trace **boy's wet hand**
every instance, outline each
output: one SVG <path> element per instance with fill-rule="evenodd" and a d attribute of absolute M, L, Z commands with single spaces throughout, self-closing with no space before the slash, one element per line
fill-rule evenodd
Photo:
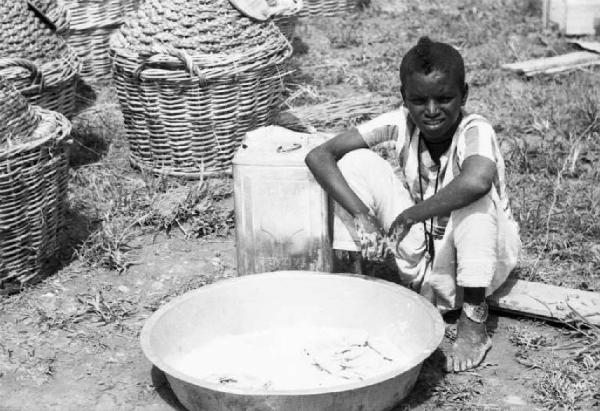
<path fill-rule="evenodd" d="M 389 230 L 388 235 L 391 240 L 397 244 L 402 241 L 407 234 L 414 223 L 414 221 L 408 218 L 403 214 L 399 214 L 391 225 Z"/>
<path fill-rule="evenodd" d="M 388 251 L 387 240 L 384 231 L 376 217 L 370 214 L 364 214 L 356 216 L 355 220 L 356 229 L 360 241 L 361 253 L 363 258 L 373 261 L 380 261 L 384 259 Z"/>

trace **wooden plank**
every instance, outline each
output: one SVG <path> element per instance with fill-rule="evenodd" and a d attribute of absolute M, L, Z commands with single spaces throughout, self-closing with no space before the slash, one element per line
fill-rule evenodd
<path fill-rule="evenodd" d="M 578 46 L 583 49 L 594 52 L 599 53 L 600 53 L 600 42 L 586 41 L 571 41 L 568 43 L 574 44 Z"/>
<path fill-rule="evenodd" d="M 569 70 L 576 68 L 594 65 L 600 65 L 600 54 L 589 51 L 577 51 L 557 56 L 535 59 L 528 60 L 520 62 L 505 64 L 501 66 L 504 69 L 508 69 L 527 76 L 531 76 L 542 73 L 554 73 Z"/>
<path fill-rule="evenodd" d="M 600 326 L 600 293 L 580 290 L 521 280 L 514 280 L 510 279 L 489 298 L 489 306 L 497 310 L 557 321 L 565 321 L 573 318 L 573 309 L 583 316 L 589 323 Z"/>

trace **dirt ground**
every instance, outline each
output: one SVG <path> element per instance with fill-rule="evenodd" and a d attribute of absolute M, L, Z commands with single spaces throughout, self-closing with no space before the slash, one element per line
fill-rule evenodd
<path fill-rule="evenodd" d="M 402 54 L 422 33 L 443 39 L 459 47 L 468 62 L 470 93 L 469 108 L 490 118 L 498 132 L 507 163 L 515 216 L 521 225 L 524 242 L 524 255 L 516 274 L 519 278 L 596 291 L 600 290 L 598 238 L 600 234 L 600 175 L 592 165 L 600 159 L 599 134 L 598 71 L 583 69 L 561 77 L 525 80 L 499 68 L 502 63 L 562 53 L 570 49 L 562 37 L 540 27 L 541 11 L 528 6 L 540 2 L 455 0 L 437 1 L 373 0 L 370 8 L 357 15 L 330 19 L 310 19 L 298 27 L 287 102 L 291 107 L 359 97 L 372 93 L 382 97 L 398 97 L 397 65 Z M 122 122 L 112 90 L 95 106 L 90 124 L 79 124 L 72 173 L 72 206 L 69 217 L 72 244 L 63 267 L 44 281 L 10 297 L 0 297 L 0 410 L 181 410 L 160 371 L 152 367 L 141 351 L 138 335 L 146 319 L 167 300 L 203 285 L 236 276 L 235 239 L 228 229 L 227 213 L 207 208 L 225 235 L 193 238 L 209 228 L 195 220 L 185 237 L 177 227 L 166 234 L 177 219 L 171 215 L 155 221 L 154 231 L 122 231 L 147 210 L 148 182 L 129 166 Z M 466 409 L 470 410 L 599 409 L 600 351 L 582 351 L 581 344 L 592 344 L 598 337 L 576 339 L 566 327 L 520 318 L 493 315 L 491 322 L 494 346 L 479 369 L 460 374 L 442 374 L 440 351 L 426 361 L 413 393 L 394 410 Z M 135 261 L 130 267 L 123 250 L 134 250 Z M 453 332 L 453 319 L 449 317 L 446 344 L 450 343 Z M 105 127 L 99 134 L 95 122 Z M 111 246 L 112 255 L 101 250 Z"/>
<path fill-rule="evenodd" d="M 34 288 L 1 301 L 0 328 L 0 410 L 26 410 L 164 410 L 181 409 L 161 373 L 146 360 L 140 348 L 138 337 L 145 320 L 162 304 L 176 296 L 205 284 L 236 276 L 234 238 L 214 241 L 190 240 L 175 236 L 169 237 L 161 235 L 154 239 L 150 236 L 140 238 L 137 245 L 141 245 L 140 264 L 132 266 L 125 275 L 107 270 L 94 270 L 75 263 Z M 536 371 L 519 364 L 514 358 L 518 348 L 509 342 L 510 331 L 516 327 L 536 330 L 549 337 L 558 336 L 558 330 L 538 324 L 505 317 L 492 317 L 494 347 L 480 369 L 463 374 L 443 374 L 439 369 L 440 354 L 436 353 L 426 362 L 413 394 L 396 409 L 536 409 L 530 399 L 531 385 L 537 379 Z"/>

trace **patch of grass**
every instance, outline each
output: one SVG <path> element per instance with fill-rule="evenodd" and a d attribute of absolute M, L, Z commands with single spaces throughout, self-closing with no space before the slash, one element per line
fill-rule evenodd
<path fill-rule="evenodd" d="M 569 410 L 578 409 L 592 409 L 587 407 L 591 405 L 594 401 L 594 396 L 597 395 L 598 380 L 590 378 L 583 374 L 579 365 L 569 361 L 563 362 L 555 361 L 553 362 L 547 362 L 541 366 L 543 371 L 538 379 L 534 384 L 534 389 L 533 400 L 535 401 L 546 409 L 565 409 Z"/>
<path fill-rule="evenodd" d="M 523 350 L 536 349 L 553 345 L 555 340 L 554 337 L 549 336 L 545 333 L 538 332 L 520 327 L 510 327 L 509 330 L 508 340 L 513 344 Z"/>
<path fill-rule="evenodd" d="M 520 278 L 592 290 L 600 290 L 600 249 L 596 243 L 600 233 L 600 172 L 596 166 L 600 159 L 600 72 L 597 68 L 526 79 L 500 69 L 501 64 L 525 59 L 562 54 L 572 48 L 555 30 L 542 28 L 539 2 L 508 0 L 485 2 L 473 0 L 427 1 L 395 3 L 386 13 L 371 8 L 354 17 L 306 19 L 298 33 L 305 47 L 290 62 L 295 71 L 287 77 L 287 105 L 294 107 L 327 102 L 340 93 L 359 95 L 369 92 L 386 97 L 399 97 L 400 83 L 397 70 L 402 56 L 422 35 L 449 42 L 461 50 L 468 68 L 467 78 L 471 85 L 467 109 L 487 116 L 497 130 L 507 167 L 508 188 L 514 214 L 520 225 L 524 246 L 523 259 L 516 273 Z M 75 138 L 84 151 L 100 153 L 91 165 L 88 159 L 79 158 L 71 183 L 71 203 L 74 210 L 89 217 L 92 234 L 78 251 L 78 255 L 89 264 L 122 271 L 135 261 L 135 239 L 141 230 L 168 233 L 178 229 L 188 236 L 227 235 L 233 226 L 232 206 L 225 204 L 231 195 L 231 181 L 205 182 L 187 184 L 157 178 L 130 170 L 118 116 L 108 118 L 97 112 L 96 121 L 78 123 Z M 574 324 L 569 342 L 575 344 L 568 361 L 560 351 L 553 351 L 554 342 L 540 333 L 512 329 L 509 338 L 519 349 L 519 360 L 538 373 L 534 397 L 541 407 L 588 408 L 599 407 L 597 397 L 598 375 L 598 333 L 594 328 L 581 322 Z M 439 408 L 468 408 L 482 386 L 477 376 L 470 379 L 437 378 L 429 388 L 429 395 Z M 97 299 L 95 293 L 84 293 L 81 305 L 88 315 L 101 321 L 119 322 L 119 310 L 103 298 Z M 173 295 L 204 284 L 204 278 L 169 291 Z M 49 315 L 43 320 L 53 327 L 61 327 L 65 318 Z M 165 300 L 150 303 L 153 309 Z"/>
<path fill-rule="evenodd" d="M 122 299 L 110 301 L 105 297 L 105 293 L 101 290 L 95 290 L 90 293 L 78 294 L 77 298 L 84 308 L 78 317 L 94 318 L 98 322 L 104 325 L 112 324 L 114 323 L 119 326 L 122 326 L 122 321 L 134 315 L 136 311 L 134 304 L 128 300 Z"/>
<path fill-rule="evenodd" d="M 221 202 L 232 196 L 232 184 L 229 178 L 187 182 L 169 179 L 131 170 L 127 163 L 127 149 L 117 140 L 109 149 L 107 155 L 102 161 L 81 166 L 71 171 L 70 190 L 71 208 L 76 212 L 87 216 L 91 227 L 87 229 L 92 233 L 76 250 L 76 256 L 90 265 L 123 272 L 130 266 L 137 263 L 135 255 L 136 248 L 134 244 L 141 231 L 158 232 L 164 231 L 168 233 L 175 227 L 181 229 L 187 236 L 196 237 L 211 235 L 224 236 L 229 234 L 234 225 L 233 210 L 227 206 L 220 206 Z"/>
<path fill-rule="evenodd" d="M 335 49 L 348 48 L 356 47 L 362 45 L 362 37 L 361 33 L 362 25 L 360 17 L 354 16 L 349 16 L 348 18 L 344 19 L 337 24 L 335 24 L 327 31 L 327 35 L 330 42 L 331 47 Z"/>
<path fill-rule="evenodd" d="M 600 405 L 600 396 L 597 389 L 600 383 L 600 329 L 573 313 L 576 318 L 572 321 L 565 323 L 567 330 L 560 342 L 553 336 L 521 326 L 517 326 L 509 328 L 509 341 L 519 348 L 515 359 L 534 373 L 532 400 L 546 409 L 591 409 Z"/>

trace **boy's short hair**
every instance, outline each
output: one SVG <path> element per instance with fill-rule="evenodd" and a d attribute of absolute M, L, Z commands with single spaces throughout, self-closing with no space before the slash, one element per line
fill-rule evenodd
<path fill-rule="evenodd" d="M 403 58 L 400 65 L 400 75 L 401 83 L 405 84 L 406 78 L 410 75 L 416 72 L 425 74 L 429 74 L 434 71 L 439 71 L 444 73 L 456 75 L 456 79 L 461 87 L 465 82 L 465 71 L 463 58 L 457 50 L 449 44 L 441 42 L 434 42 L 428 36 L 424 36 L 419 39 L 417 44 L 408 51 Z"/>

